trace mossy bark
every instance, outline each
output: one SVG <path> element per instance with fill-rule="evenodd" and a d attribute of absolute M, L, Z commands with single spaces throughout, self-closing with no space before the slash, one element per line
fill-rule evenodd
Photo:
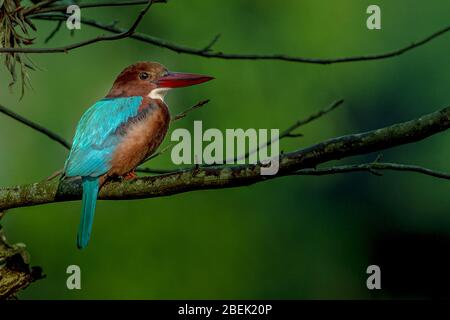
<path fill-rule="evenodd" d="M 33 282 L 44 277 L 40 267 L 30 267 L 29 262 L 29 255 L 24 244 L 20 243 L 12 245 L 8 244 L 2 228 L 0 225 L 0 300 L 9 299 L 15 299 L 17 292 L 29 286 Z"/>
<path fill-rule="evenodd" d="M 172 173 L 140 178 L 130 181 L 117 181 L 106 184 L 100 192 L 99 199 L 110 200 L 140 199 L 165 196 L 197 190 L 227 188 L 243 186 L 295 173 L 296 171 L 307 168 L 313 168 L 320 164 L 333 160 L 375 152 L 425 139 L 430 136 L 446 130 L 450 127 L 450 108 L 446 108 L 410 121 L 363 133 L 348 135 L 328 140 L 307 148 L 280 155 L 280 166 L 278 174 L 273 176 L 264 176 L 260 174 L 260 166 L 251 164 L 230 166 L 202 167 Z M 58 202 L 76 200 L 81 199 L 81 185 L 79 179 L 67 179 L 60 182 L 56 179 L 52 181 L 45 181 L 24 185 L 4 188 L 0 188 L 0 210 Z"/>

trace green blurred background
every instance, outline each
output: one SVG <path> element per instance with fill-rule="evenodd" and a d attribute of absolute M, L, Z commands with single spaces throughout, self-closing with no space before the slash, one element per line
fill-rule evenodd
<path fill-rule="evenodd" d="M 382 177 L 358 173 L 335 176 L 282 178 L 248 187 L 224 190 L 201 191 L 148 200 L 99 202 L 90 246 L 82 252 L 76 249 L 75 240 L 80 212 L 79 201 L 10 210 L 2 222 L 10 242 L 25 242 L 31 254 L 31 264 L 42 266 L 47 278 L 34 284 L 20 294 L 23 299 L 273 299 L 377 298 L 449 296 L 449 278 L 439 269 L 449 265 L 445 258 L 450 252 L 450 185 L 446 181 L 410 173 L 387 173 Z M 9 78 L 4 69 L 1 75 L 1 103 L 70 139 L 83 111 L 108 91 L 115 77 L 125 66 L 140 60 L 156 60 L 172 70 L 210 74 L 217 80 L 201 86 L 177 90 L 168 96 L 167 101 L 174 115 L 202 99 L 211 98 L 211 103 L 172 126 L 192 128 L 193 120 L 204 120 L 204 128 L 285 128 L 339 98 L 346 99 L 344 107 L 300 130 L 306 137 L 282 142 L 281 149 L 286 151 L 304 147 L 331 137 L 367 130 L 410 119 L 448 106 L 450 77 L 450 37 L 446 35 L 405 55 L 387 60 L 323 66 L 273 61 L 226 61 L 179 54 L 130 39 L 99 43 L 63 54 L 39 54 L 30 57 L 42 69 L 32 73 L 32 89 L 19 101 L 20 88 L 8 92 Z M 140 26 L 139 31 L 197 48 L 205 47 L 218 32 L 222 35 L 214 49 L 231 53 L 282 53 L 311 57 L 335 57 L 379 53 L 404 46 L 446 26 L 450 20 L 450 1 L 399 0 L 391 1 L 342 0 L 338 1 L 290 0 L 276 2 L 267 0 L 189 1 L 171 0 L 167 5 L 154 5 Z M 0 114 L 0 187 L 40 181 L 63 166 L 68 151 L 44 136 Z M 417 164 L 450 172 L 450 135 L 443 133 L 423 141 L 384 152 L 384 161 Z M 130 26 L 140 7 L 81 10 L 83 16 L 106 22 L 119 20 L 122 27 Z M 84 26 L 72 37 L 64 27 L 48 45 L 58 46 L 88 38 L 103 32 Z M 373 292 L 366 289 L 366 267 L 372 264 L 381 265 L 383 291 Z M 366 7 L 377 3 L 382 9 L 382 31 L 371 31 L 366 28 Z M 66 267 L 72 264 L 80 265 L 82 272 L 82 290 L 69 291 L 66 287 Z M 41 46 L 56 22 L 38 22 L 39 31 L 36 46 Z M 171 167 L 169 152 L 148 164 L 156 168 Z M 376 153 L 339 162 L 348 163 L 374 160 Z M 413 269 L 417 285 L 398 280 Z"/>

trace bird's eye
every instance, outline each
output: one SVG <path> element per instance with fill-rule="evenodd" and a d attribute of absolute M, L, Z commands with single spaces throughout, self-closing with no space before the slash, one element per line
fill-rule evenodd
<path fill-rule="evenodd" d="M 147 80 L 149 78 L 149 74 L 146 72 L 142 72 L 139 74 L 139 78 L 142 80 Z"/>

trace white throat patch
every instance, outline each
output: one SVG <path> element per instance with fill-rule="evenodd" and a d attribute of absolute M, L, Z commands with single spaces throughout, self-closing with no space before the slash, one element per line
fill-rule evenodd
<path fill-rule="evenodd" d="M 155 100 L 158 99 L 164 102 L 164 98 L 167 93 L 170 89 L 171 88 L 155 88 L 157 89 L 153 89 L 148 95 L 150 98 Z"/>

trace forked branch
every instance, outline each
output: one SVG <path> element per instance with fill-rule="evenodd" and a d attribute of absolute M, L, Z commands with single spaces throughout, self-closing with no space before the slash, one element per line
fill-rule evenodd
<path fill-rule="evenodd" d="M 112 182 L 104 186 L 99 195 L 99 199 L 120 200 L 149 198 L 167 196 L 190 191 L 236 187 L 248 185 L 284 176 L 301 174 L 301 170 L 307 169 L 312 171 L 317 166 L 328 162 L 353 156 L 371 153 L 422 140 L 428 137 L 446 130 L 450 127 L 450 108 L 445 108 L 439 111 L 425 115 L 416 119 L 371 131 L 334 138 L 309 147 L 280 155 L 280 169 L 277 175 L 271 176 L 261 176 L 260 171 L 260 165 L 247 164 L 243 165 L 207 167 L 195 168 L 157 176 L 139 178 L 132 181 Z M 31 184 L 0 189 L 0 211 L 13 208 L 80 199 L 81 195 L 81 187 L 79 179 L 62 181 L 45 181 Z M 439 178 L 447 179 L 448 175 L 427 169 L 403 165 L 396 165 L 396 170 L 419 172 Z M 394 170 L 393 164 L 372 164 L 376 170 Z M 341 169 L 337 171 L 355 171 L 368 170 L 366 166 Z"/>

